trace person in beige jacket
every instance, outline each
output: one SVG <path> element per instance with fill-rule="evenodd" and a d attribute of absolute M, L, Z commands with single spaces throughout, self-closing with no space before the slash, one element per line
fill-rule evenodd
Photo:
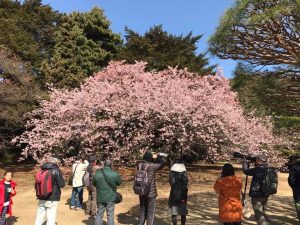
<path fill-rule="evenodd" d="M 73 186 L 71 197 L 70 206 L 71 210 L 74 209 L 78 210 L 82 210 L 83 198 L 83 192 L 84 188 L 83 183 L 83 177 L 86 171 L 89 164 L 87 160 L 84 160 L 82 156 L 78 156 L 75 158 L 75 162 L 72 167 L 73 178 L 72 183 L 72 188 Z"/>

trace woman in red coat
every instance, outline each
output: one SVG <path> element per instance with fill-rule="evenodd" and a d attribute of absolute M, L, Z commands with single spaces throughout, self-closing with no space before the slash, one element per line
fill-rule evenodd
<path fill-rule="evenodd" d="M 0 225 L 6 225 L 6 214 L 12 215 L 12 206 L 13 202 L 12 201 L 12 196 L 16 195 L 16 193 L 15 188 L 16 184 L 12 179 L 12 172 L 8 171 L 4 173 L 4 179 L 0 181 Z"/>

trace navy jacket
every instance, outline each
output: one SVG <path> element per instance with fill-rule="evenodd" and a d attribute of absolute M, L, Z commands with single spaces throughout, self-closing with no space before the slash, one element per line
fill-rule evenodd
<path fill-rule="evenodd" d="M 261 185 L 263 180 L 265 176 L 266 171 L 268 167 L 267 164 L 260 165 L 254 168 L 250 168 L 248 167 L 248 163 L 244 163 L 243 166 L 243 173 L 249 176 L 253 176 L 251 183 L 249 195 L 252 198 L 265 198 L 270 196 L 268 195 L 267 195 L 263 192 L 262 191 Z"/>
<path fill-rule="evenodd" d="M 297 162 L 293 164 L 289 172 L 288 182 L 293 191 L 293 196 L 295 201 L 300 201 L 300 162 Z"/>

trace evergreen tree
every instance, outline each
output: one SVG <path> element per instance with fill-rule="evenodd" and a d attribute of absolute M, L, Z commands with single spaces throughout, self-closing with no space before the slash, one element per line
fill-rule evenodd
<path fill-rule="evenodd" d="M 255 110 L 257 114 L 264 115 L 289 116 L 289 117 L 296 116 L 300 116 L 300 81 L 298 77 L 285 76 L 278 74 L 278 71 L 265 71 L 261 72 L 257 71 L 248 65 L 240 64 L 236 68 L 234 77 L 231 81 L 231 85 L 233 90 L 237 91 L 240 102 L 248 112 Z"/>
<path fill-rule="evenodd" d="M 205 53 L 196 54 L 197 47 L 196 45 L 203 35 L 193 36 L 191 31 L 186 37 L 182 35 L 178 36 L 170 34 L 162 29 L 162 25 L 152 27 L 142 36 L 127 27 L 125 28 L 126 34 L 126 42 L 117 57 L 118 59 L 125 60 L 129 63 L 133 63 L 136 61 L 144 61 L 148 63 L 147 68 L 149 71 L 154 69 L 159 71 L 165 69 L 169 66 L 173 67 L 178 66 L 178 68 L 188 68 L 189 71 L 198 73 L 201 75 L 211 74 L 215 66 L 210 66 L 208 60 L 205 56 Z"/>
<path fill-rule="evenodd" d="M 32 110 L 37 108 L 38 104 L 38 100 L 44 99 L 46 97 L 44 91 L 43 93 L 34 78 L 27 70 L 28 65 L 6 48 L 0 46 L 0 158 L 6 160 L 11 156 L 17 155 L 17 150 L 15 146 L 11 145 L 11 140 L 17 135 L 21 134 L 25 129 L 25 115 Z"/>
<path fill-rule="evenodd" d="M 61 14 L 54 10 L 48 5 L 43 5 L 41 0 L 27 0 L 23 1 L 11 0 L 0 0 L 0 45 L 4 45 L 8 48 L 23 61 L 29 63 L 30 68 L 38 75 L 41 63 L 45 59 L 50 58 L 51 52 L 53 45 L 54 32 L 57 28 L 61 17 Z"/>
<path fill-rule="evenodd" d="M 237 0 L 234 6 L 227 11 L 223 17 L 218 28 L 214 34 L 210 39 L 210 51 L 221 58 L 226 59 L 245 60 L 253 64 L 262 65 L 281 66 L 285 71 L 300 74 L 300 48 L 299 44 L 300 40 L 300 0 Z"/>
<path fill-rule="evenodd" d="M 106 66 L 116 53 L 121 42 L 120 36 L 112 32 L 110 28 L 110 23 L 105 17 L 102 9 L 96 7 L 89 12 L 83 13 L 75 12 L 64 17 L 56 34 L 54 50 L 52 59 L 44 62 L 42 69 L 45 77 L 45 81 L 52 84 L 56 87 L 61 88 L 74 88 L 79 86 L 85 78 L 92 75 L 95 72 Z"/>

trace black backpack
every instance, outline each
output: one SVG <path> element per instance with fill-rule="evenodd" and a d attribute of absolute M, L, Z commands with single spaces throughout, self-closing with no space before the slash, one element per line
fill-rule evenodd
<path fill-rule="evenodd" d="M 175 179 L 175 181 L 171 188 L 171 198 L 174 203 L 182 203 L 187 201 L 187 197 L 188 191 L 186 180 L 184 178 L 184 172 L 171 172 L 174 173 Z"/>
<path fill-rule="evenodd" d="M 269 196 L 269 195 L 273 195 L 277 193 L 278 183 L 278 177 L 276 169 L 271 167 L 272 168 L 266 168 L 265 172 L 264 177 L 261 184 L 261 189 L 263 193 Z"/>
<path fill-rule="evenodd" d="M 138 170 L 135 176 L 133 188 L 135 194 L 142 196 L 145 196 L 149 194 L 150 190 L 150 182 L 152 182 L 148 180 L 148 172 L 147 172 L 149 165 L 148 163 L 140 163 L 138 169 Z"/>

